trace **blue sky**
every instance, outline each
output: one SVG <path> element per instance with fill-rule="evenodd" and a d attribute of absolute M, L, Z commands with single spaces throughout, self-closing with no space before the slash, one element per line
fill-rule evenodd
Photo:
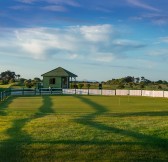
<path fill-rule="evenodd" d="M 0 0 L 0 72 L 7 70 L 14 71 L 25 78 L 41 77 L 41 74 L 60 66 L 78 75 L 78 80 L 84 80 L 82 79 L 104 81 L 114 78 L 119 78 L 127 76 L 132 76 L 139 77 L 143 76 L 151 80 L 168 80 L 167 70 L 168 60 L 168 0 L 118 0 L 114 1 L 110 0 L 4 0 Z"/>

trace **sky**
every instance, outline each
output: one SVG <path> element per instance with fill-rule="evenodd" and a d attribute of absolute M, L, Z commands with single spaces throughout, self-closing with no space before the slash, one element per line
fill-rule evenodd
<path fill-rule="evenodd" d="M 168 80 L 167 68 L 168 64 L 168 0 L 0 0 L 0 72 L 10 70 L 20 74 L 22 78 L 33 79 L 35 76 L 41 78 L 42 74 L 58 67 L 62 67 L 78 75 L 78 80 L 87 80 L 106 81 L 115 78 L 119 78 L 129 76 L 140 77 L 142 76 L 150 80 Z"/>

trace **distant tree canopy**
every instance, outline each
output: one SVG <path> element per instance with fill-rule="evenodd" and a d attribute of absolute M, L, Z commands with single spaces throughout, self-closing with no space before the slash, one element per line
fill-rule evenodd
<path fill-rule="evenodd" d="M 36 76 L 33 80 L 31 79 L 20 78 L 20 75 L 15 73 L 15 72 L 9 70 L 2 72 L 0 74 L 0 84 L 8 84 L 16 82 L 14 83 L 17 85 L 29 87 L 33 87 L 34 86 L 39 82 L 41 82 L 41 79 L 37 77 Z"/>
<path fill-rule="evenodd" d="M 16 82 L 14 81 L 20 77 L 21 76 L 16 74 L 16 73 L 9 70 L 5 71 L 0 74 L 0 81 L 2 84 L 6 84 Z"/>
<path fill-rule="evenodd" d="M 155 81 L 151 81 L 142 76 L 143 77 L 138 77 L 126 76 L 128 77 L 124 77 L 119 79 L 115 79 L 109 80 L 106 82 L 105 82 L 106 84 L 117 85 L 132 83 L 133 84 L 139 84 L 143 85 L 154 84 L 168 84 L 168 82 L 164 80 L 163 81 L 161 80 Z"/>
<path fill-rule="evenodd" d="M 24 85 L 29 88 L 31 88 L 35 86 L 36 86 L 37 83 L 41 82 L 41 79 L 36 77 L 37 78 L 32 79 L 34 80 L 30 79 L 25 80 L 27 79 L 24 80 Z"/>
<path fill-rule="evenodd" d="M 106 81 L 102 81 L 101 84 L 101 89 L 118 89 L 116 88 L 123 89 L 147 89 L 160 90 L 158 89 L 168 90 L 168 82 L 164 80 L 152 81 L 148 79 L 147 80 L 144 76 L 138 77 L 131 76 L 127 76 L 122 78 L 117 79 L 113 79 Z M 5 84 L 16 83 L 11 85 L 20 86 L 25 86 L 30 88 L 32 87 L 36 87 L 41 81 L 41 79 L 37 77 L 36 77 L 33 79 L 29 79 L 21 78 L 21 76 L 12 71 L 9 70 L 2 72 L 0 74 L 0 84 Z M 72 83 L 71 84 L 71 88 L 81 88 L 79 89 L 88 88 L 99 88 L 100 90 L 100 82 L 94 81 L 79 81 Z"/>

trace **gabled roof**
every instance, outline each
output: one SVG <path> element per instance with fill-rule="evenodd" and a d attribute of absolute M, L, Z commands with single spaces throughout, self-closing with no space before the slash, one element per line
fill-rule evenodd
<path fill-rule="evenodd" d="M 55 69 L 45 73 L 41 75 L 41 76 L 45 77 L 44 76 L 48 77 L 52 76 L 53 77 L 57 76 L 58 77 L 77 77 L 77 75 L 76 75 L 61 67 L 59 67 Z"/>

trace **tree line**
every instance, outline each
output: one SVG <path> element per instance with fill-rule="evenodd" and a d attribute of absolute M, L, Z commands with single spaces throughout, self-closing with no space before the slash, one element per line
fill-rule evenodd
<path fill-rule="evenodd" d="M 137 77 L 128 76 L 117 79 L 113 79 L 105 81 L 100 82 L 94 81 L 78 81 L 75 83 L 74 81 L 72 84 L 72 88 L 77 88 L 81 89 L 83 88 L 102 89 L 144 89 L 155 90 L 159 90 L 163 89 L 164 90 L 168 90 L 168 82 L 164 80 L 152 81 L 142 76 L 143 77 Z"/>
<path fill-rule="evenodd" d="M 105 82 L 103 83 L 107 85 L 112 85 L 112 86 L 116 85 L 117 88 L 122 89 L 126 88 L 133 89 L 146 89 L 144 88 L 149 89 L 168 89 L 168 82 L 164 80 L 152 81 L 148 79 L 143 76 L 141 77 L 136 77 L 129 76 L 125 77 L 117 79 L 112 79 Z"/>
<path fill-rule="evenodd" d="M 128 76 L 121 78 L 117 79 L 113 79 L 105 81 L 99 82 L 93 81 L 95 82 L 80 81 L 74 82 L 76 83 L 71 83 L 71 88 L 78 88 L 82 89 L 83 88 L 87 88 L 112 89 L 154 89 L 152 90 L 163 89 L 168 90 L 168 82 L 164 80 L 152 81 L 148 79 L 143 76 L 141 77 Z M 11 84 L 21 86 L 25 86 L 29 88 L 33 87 L 37 85 L 37 83 L 42 82 L 42 81 L 40 78 L 36 77 L 33 79 L 29 79 L 21 78 L 21 75 L 9 70 L 5 71 L 0 73 L 0 85 L 9 84 Z"/>
<path fill-rule="evenodd" d="M 33 79 L 29 79 L 21 78 L 21 75 L 9 70 L 6 71 L 2 72 L 1 71 L 0 78 L 0 85 L 11 84 L 21 86 L 25 86 L 29 88 L 33 87 L 34 86 L 39 82 L 41 82 L 41 79 L 37 77 Z"/>

